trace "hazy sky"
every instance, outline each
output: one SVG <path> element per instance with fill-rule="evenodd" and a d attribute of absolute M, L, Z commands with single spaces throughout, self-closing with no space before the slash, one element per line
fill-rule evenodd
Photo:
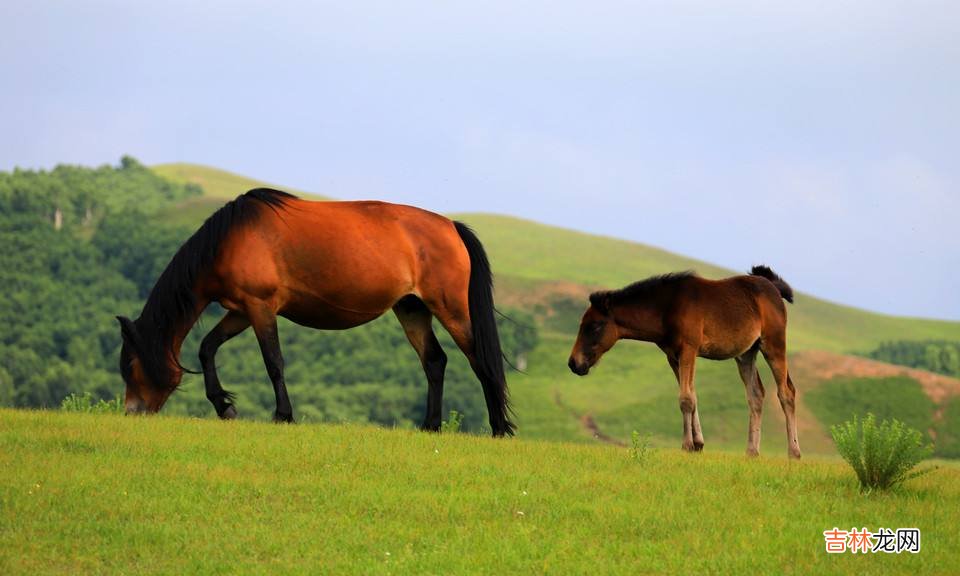
<path fill-rule="evenodd" d="M 342 198 L 378 198 L 415 204 L 441 212 L 476 211 L 508 213 L 558 225 L 640 241 L 740 270 L 767 261 L 798 289 L 840 302 L 889 313 L 960 319 L 960 2 L 941 2 L 667 2 L 498 2 L 326 2 L 1 0 L 0 22 L 0 168 L 114 163 L 127 152 L 149 164 L 180 160 L 208 164 L 269 181 Z"/>

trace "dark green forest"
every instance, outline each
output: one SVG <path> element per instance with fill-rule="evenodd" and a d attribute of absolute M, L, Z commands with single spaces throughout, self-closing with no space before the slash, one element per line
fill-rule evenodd
<path fill-rule="evenodd" d="M 119 165 L 94 168 L 59 166 L 52 170 L 0 172 L 0 327 L 0 406 L 55 407 L 70 393 L 89 392 L 94 398 L 111 399 L 124 393 L 117 366 L 121 336 L 114 315 L 137 316 L 156 278 L 193 230 L 168 223 L 158 214 L 181 201 L 204 193 L 198 186 L 175 184 L 157 175 L 134 159 L 124 156 Z M 423 419 L 426 385 L 417 357 L 391 314 L 362 327 L 342 332 L 309 331 L 284 320 L 280 327 L 288 386 L 298 420 L 369 422 L 408 428 Z M 274 408 L 274 398 L 253 333 L 249 330 L 223 347 L 216 360 L 224 386 L 236 394 L 241 417 L 268 419 Z M 481 388 L 461 354 L 439 325 L 436 330 L 449 356 L 443 411 L 456 410 L 464 415 L 463 429 L 477 431 L 484 429 L 486 414 Z M 534 348 L 538 337 L 533 318 L 516 310 L 504 310 L 509 319 L 499 319 L 505 352 L 514 358 Z M 211 418 L 215 414 L 204 396 L 202 377 L 188 374 L 163 411 Z M 184 342 L 181 363 L 197 369 L 196 352 L 205 329 L 212 328 L 222 311 L 214 304 Z"/>
<path fill-rule="evenodd" d="M 954 342 L 938 340 L 928 340 L 924 341 L 899 341 L 885 342 L 866 356 L 873 359 L 909 367 L 922 369 L 937 373 L 960 378 L 960 342 Z"/>

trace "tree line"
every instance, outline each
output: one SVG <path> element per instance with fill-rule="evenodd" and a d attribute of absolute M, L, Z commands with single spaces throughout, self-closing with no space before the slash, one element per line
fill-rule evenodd
<path fill-rule="evenodd" d="M 960 378 L 960 342 L 940 340 L 906 341 L 883 342 L 879 347 L 867 354 L 870 358 L 890 363 L 909 367 L 922 369 L 937 373 Z"/>

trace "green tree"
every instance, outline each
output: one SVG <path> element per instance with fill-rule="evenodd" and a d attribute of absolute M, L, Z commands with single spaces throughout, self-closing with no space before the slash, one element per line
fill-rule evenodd
<path fill-rule="evenodd" d="M 15 391 L 12 378 L 8 372 L 2 367 L 0 367 L 0 407 L 9 407 L 14 405 L 14 399 Z"/>

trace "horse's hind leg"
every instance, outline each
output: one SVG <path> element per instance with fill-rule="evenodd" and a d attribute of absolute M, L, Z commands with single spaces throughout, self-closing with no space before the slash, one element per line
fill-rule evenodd
<path fill-rule="evenodd" d="M 275 422 L 293 422 L 293 412 L 291 403 L 288 396 L 283 373 L 284 364 L 279 341 L 276 316 L 272 310 L 265 308 L 259 308 L 248 312 L 254 330 L 260 346 L 265 366 L 274 388 L 276 400 Z"/>
<path fill-rule="evenodd" d="M 445 369 L 447 358 L 432 329 L 432 314 L 422 301 L 414 296 L 407 296 L 396 303 L 393 309 L 405 332 L 408 339 L 419 357 L 428 382 L 428 390 L 425 416 L 421 429 L 439 432 L 442 416 L 442 400 Z"/>
<path fill-rule="evenodd" d="M 224 390 L 220 382 L 216 371 L 215 358 L 216 352 L 222 344 L 240 333 L 250 325 L 249 320 L 239 312 L 229 311 L 204 338 L 200 346 L 199 357 L 202 367 L 207 398 L 213 404 L 219 417 L 223 419 L 232 419 L 237 417 L 237 412 L 232 401 L 232 394 Z"/>
<path fill-rule="evenodd" d="M 475 374 L 481 383 L 488 412 L 489 423 L 494 437 L 499 437 L 513 434 L 514 425 L 509 421 L 507 404 L 498 393 L 498 389 L 505 387 L 504 383 L 494 381 L 479 363 L 475 351 L 469 314 L 465 303 L 457 312 L 453 312 L 450 308 L 438 307 L 432 311 L 438 320 L 450 334 L 456 344 L 467 358 Z"/>
<path fill-rule="evenodd" d="M 755 347 L 736 359 L 740 375 L 744 385 L 750 413 L 748 433 L 747 454 L 754 457 L 759 454 L 761 431 L 761 420 L 765 391 L 755 364 L 757 352 L 757 348 Z"/>
<path fill-rule="evenodd" d="M 778 397 L 785 416 L 788 447 L 788 455 L 792 458 L 800 458 L 801 454 L 797 436 L 795 412 L 795 405 L 796 391 L 788 372 L 786 354 L 785 339 L 782 332 L 771 336 L 764 336 L 761 345 L 761 350 L 772 372 L 778 388 Z"/>

